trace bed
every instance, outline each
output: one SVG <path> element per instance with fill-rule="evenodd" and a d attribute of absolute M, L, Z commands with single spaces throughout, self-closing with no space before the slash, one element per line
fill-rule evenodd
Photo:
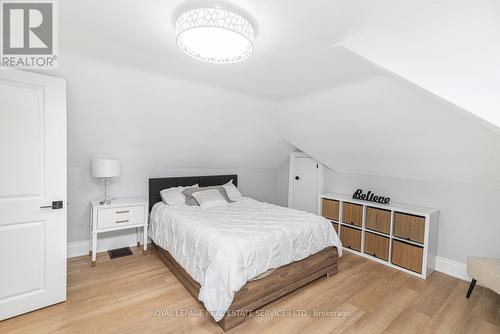
<path fill-rule="evenodd" d="M 244 197 L 225 207 L 203 210 L 198 207 L 170 206 L 162 202 L 159 191 L 170 187 L 198 185 L 202 187 L 222 185 L 230 181 L 237 185 L 237 175 L 158 178 L 149 180 L 150 230 L 150 235 L 161 259 L 182 284 L 198 302 L 203 304 L 212 317 L 225 331 L 242 323 L 251 312 L 323 276 L 329 277 L 337 273 L 337 264 L 341 243 L 331 224 L 319 216 L 258 201 Z"/>

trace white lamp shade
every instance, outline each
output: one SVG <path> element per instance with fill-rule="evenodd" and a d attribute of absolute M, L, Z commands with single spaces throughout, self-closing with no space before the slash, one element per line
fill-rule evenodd
<path fill-rule="evenodd" d="M 119 159 L 94 158 L 91 161 L 91 173 L 93 177 L 116 177 L 120 175 L 120 163 Z"/>

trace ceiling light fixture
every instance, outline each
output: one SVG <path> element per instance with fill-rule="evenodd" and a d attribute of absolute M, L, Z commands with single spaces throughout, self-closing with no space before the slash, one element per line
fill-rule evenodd
<path fill-rule="evenodd" d="M 177 44 L 181 51 L 189 56 L 204 62 L 223 64 L 240 62 L 248 58 L 254 52 L 254 43 L 255 31 L 253 25 L 241 15 L 229 10 L 221 8 L 197 8 L 188 10 L 180 14 L 176 21 Z"/>

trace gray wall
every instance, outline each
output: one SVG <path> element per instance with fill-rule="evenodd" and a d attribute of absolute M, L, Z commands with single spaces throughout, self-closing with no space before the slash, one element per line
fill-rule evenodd
<path fill-rule="evenodd" d="M 274 103 L 261 99 L 194 82 L 183 80 L 113 63 L 62 50 L 65 61 L 52 74 L 66 79 L 68 95 L 68 242 L 83 242 L 89 239 L 89 202 L 100 197 L 100 181 L 91 177 L 89 167 L 91 157 L 115 157 L 120 159 L 122 168 L 120 177 L 111 181 L 111 194 L 115 197 L 142 196 L 146 198 L 148 193 L 148 178 L 157 177 L 226 174 L 239 174 L 239 187 L 243 194 L 263 201 L 275 203 L 276 199 L 277 168 L 288 156 L 292 149 L 276 132 Z M 127 242 L 134 239 L 121 238 Z"/>
<path fill-rule="evenodd" d="M 252 197 L 267 202 L 276 203 L 276 189 L 277 169 L 273 168 L 229 169 L 195 169 L 191 168 L 177 169 L 163 169 L 152 166 L 137 164 L 136 162 L 123 159 L 121 176 L 111 180 L 111 197 L 141 196 L 147 199 L 148 193 L 148 178 L 153 177 L 188 176 L 230 174 L 238 174 L 239 188 L 243 195 Z M 100 199 L 100 181 L 91 177 L 89 168 L 69 168 L 68 173 L 68 242 L 72 242 L 88 240 L 89 204 L 91 200 Z M 132 229 L 127 234 L 135 234 Z"/>

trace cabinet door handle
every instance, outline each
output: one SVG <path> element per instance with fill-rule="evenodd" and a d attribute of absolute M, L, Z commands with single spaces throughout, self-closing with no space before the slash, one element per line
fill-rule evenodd
<path fill-rule="evenodd" d="M 128 220 L 120 220 L 115 222 L 118 224 L 121 223 L 126 223 L 130 221 Z"/>
<path fill-rule="evenodd" d="M 129 210 L 122 210 L 120 211 L 116 211 L 116 214 L 129 213 Z"/>

